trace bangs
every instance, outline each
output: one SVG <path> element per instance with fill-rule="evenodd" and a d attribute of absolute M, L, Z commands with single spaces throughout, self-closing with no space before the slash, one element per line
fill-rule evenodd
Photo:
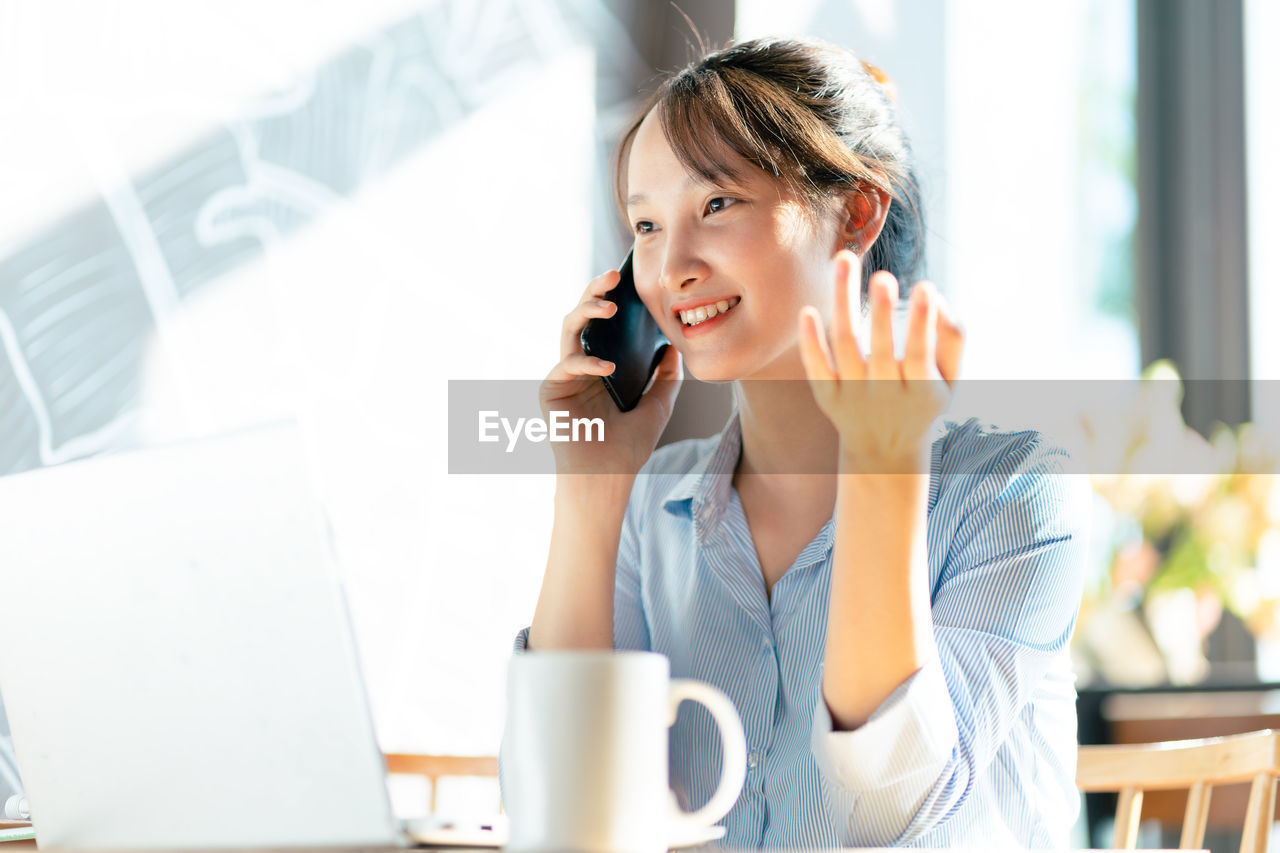
<path fill-rule="evenodd" d="M 741 182 L 745 169 L 758 169 L 766 178 L 805 202 L 807 211 L 816 213 L 824 209 L 833 187 L 847 187 L 863 183 L 878 185 L 877 174 L 845 147 L 842 141 L 815 113 L 793 99 L 774 82 L 744 69 L 723 67 L 715 70 L 692 68 L 676 76 L 659 96 L 656 104 L 662 130 L 677 158 L 688 172 L 715 186 L 727 178 Z"/>
<path fill-rule="evenodd" d="M 627 166 L 634 137 L 645 116 L 656 110 L 662 134 L 686 173 L 710 186 L 721 187 L 730 182 L 742 184 L 753 169 L 779 190 L 803 202 L 803 213 L 821 218 L 837 207 L 844 190 L 861 187 L 873 187 L 893 191 L 883 171 L 849 148 L 832 127 L 779 83 L 746 68 L 719 65 L 690 67 L 667 79 L 651 96 L 620 142 L 615 168 L 614 195 L 621 219 L 626 222 Z"/>
<path fill-rule="evenodd" d="M 726 180 L 743 181 L 746 168 L 755 167 L 767 176 L 782 177 L 776 150 L 770 150 L 744 119 L 723 79 L 716 73 L 689 74 L 678 76 L 666 96 L 658 102 L 658 115 L 663 133 L 676 156 L 688 172 L 713 185 Z"/>

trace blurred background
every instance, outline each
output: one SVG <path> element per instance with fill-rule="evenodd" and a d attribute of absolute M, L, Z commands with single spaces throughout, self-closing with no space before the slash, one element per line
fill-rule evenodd
<path fill-rule="evenodd" d="M 530 620 L 550 541 L 552 477 L 448 475 L 444 414 L 448 379 L 541 379 L 556 361 L 559 324 L 591 277 L 618 265 L 631 239 L 613 207 L 608 169 L 617 139 L 662 75 L 694 59 L 688 18 L 712 44 L 764 35 L 815 35 L 848 47 L 889 73 L 919 160 L 929 234 L 926 275 L 941 286 L 970 330 L 964 372 L 970 379 L 1162 379 L 1171 392 L 1134 415 L 1129 451 L 1163 430 L 1222 463 L 1198 478 L 1099 475 L 1089 588 L 1076 637 L 1083 741 L 1150 737 L 1173 697 L 1208 697 L 1211 734 L 1280 711 L 1280 499 L 1272 479 L 1241 474 L 1280 425 L 1280 405 L 1263 380 L 1280 379 L 1280 339 L 1263 323 L 1280 314 L 1280 166 L 1280 117 L 1265 92 L 1280 81 L 1280 7 L 1266 0 L 791 0 L 611 0 L 283 0 L 205 3 L 10 0 L 0 16 L 0 474 L 292 416 L 303 425 L 334 532 L 383 750 L 493 756 L 501 735 L 505 667 L 515 633 Z M 731 407 L 728 388 L 690 380 L 663 442 L 718 432 Z M 456 812 L 491 809 L 497 790 L 490 780 L 449 780 L 438 805 Z M 0 791 L 21 789 L 0 709 Z M 423 781 L 404 778 L 392 787 L 399 811 L 424 809 Z"/>

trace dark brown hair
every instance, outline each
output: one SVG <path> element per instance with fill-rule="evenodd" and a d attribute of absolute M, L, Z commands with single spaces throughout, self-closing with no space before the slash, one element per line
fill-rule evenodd
<path fill-rule="evenodd" d="M 895 112 L 890 81 L 879 69 L 860 61 L 851 51 L 816 38 L 764 38 L 733 44 L 710 53 L 663 80 L 619 142 L 614 167 L 615 202 L 626 222 L 626 175 L 631 145 L 642 121 L 655 107 L 667 142 L 688 172 L 711 184 L 740 176 L 731 158 L 734 153 L 792 191 L 815 217 L 830 211 L 837 200 L 843 209 L 846 192 L 874 188 L 888 193 L 891 199 L 882 232 L 863 258 L 863 296 L 872 270 L 887 269 L 898 278 L 903 297 L 909 291 L 924 257 L 924 223 L 913 153 Z"/>

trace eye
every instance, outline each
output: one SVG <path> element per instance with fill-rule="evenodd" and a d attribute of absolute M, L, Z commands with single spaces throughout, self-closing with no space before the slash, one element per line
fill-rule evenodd
<path fill-rule="evenodd" d="M 712 199 L 708 203 L 708 207 L 710 208 L 718 202 L 733 202 L 737 200 L 732 198 L 726 197 L 717 197 Z M 720 209 L 721 210 L 725 209 L 722 206 Z M 713 210 L 713 212 L 719 212 L 714 210 Z"/>
<path fill-rule="evenodd" d="M 652 223 L 647 221 L 641 221 L 636 223 L 634 229 L 637 234 L 646 234 L 651 232 L 648 230 L 644 230 L 644 226 L 650 226 L 650 230 L 652 227 Z"/>

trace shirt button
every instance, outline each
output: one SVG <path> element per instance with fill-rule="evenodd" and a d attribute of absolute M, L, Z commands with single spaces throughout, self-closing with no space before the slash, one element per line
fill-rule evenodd
<path fill-rule="evenodd" d="M 753 769 L 757 767 L 759 762 L 759 756 L 757 751 L 751 751 L 749 755 L 748 760 L 749 767 Z"/>

